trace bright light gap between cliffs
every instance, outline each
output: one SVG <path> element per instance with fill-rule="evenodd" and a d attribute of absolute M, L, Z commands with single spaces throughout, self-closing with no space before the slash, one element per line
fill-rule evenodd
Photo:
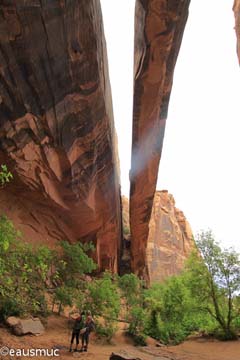
<path fill-rule="evenodd" d="M 110 79 L 112 91 L 113 104 L 115 125 L 118 138 L 118 145 L 120 162 L 121 176 L 121 181 L 122 193 L 128 197 L 129 195 L 129 174 L 131 159 L 132 129 L 133 86 L 134 37 L 134 24 L 135 0 L 114 1 L 110 0 L 101 0 L 104 26 L 107 47 L 109 67 Z"/>

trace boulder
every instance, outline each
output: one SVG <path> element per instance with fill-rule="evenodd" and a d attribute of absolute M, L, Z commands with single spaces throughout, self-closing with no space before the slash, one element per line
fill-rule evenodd
<path fill-rule="evenodd" d="M 7 318 L 6 322 L 8 326 L 13 327 L 17 325 L 18 325 L 19 321 L 19 318 L 12 316 L 11 316 Z"/>
<path fill-rule="evenodd" d="M 12 329 L 15 335 L 20 336 L 29 334 L 34 335 L 39 335 L 43 334 L 45 330 L 39 318 L 23 319 L 22 319 L 15 317 L 9 317 L 6 321 L 6 322 Z"/>
<path fill-rule="evenodd" d="M 123 350 L 120 350 L 120 351 L 116 353 L 112 353 L 110 357 L 110 360 L 142 360 L 138 358 L 131 354 L 130 354 Z"/>

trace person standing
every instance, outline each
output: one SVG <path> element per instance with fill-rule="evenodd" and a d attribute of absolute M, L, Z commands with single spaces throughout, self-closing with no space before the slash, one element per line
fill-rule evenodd
<path fill-rule="evenodd" d="M 80 316 L 79 316 L 76 318 L 74 318 L 74 323 L 72 331 L 72 335 L 70 345 L 69 352 L 73 351 L 72 350 L 72 348 L 74 341 L 75 338 L 76 340 L 76 346 L 74 350 L 76 353 L 79 344 L 80 330 L 84 328 L 85 324 L 84 312 L 81 312 Z"/>
<path fill-rule="evenodd" d="M 89 340 L 90 334 L 95 328 L 95 324 L 91 313 L 90 311 L 87 311 L 87 315 L 84 327 L 81 331 L 82 347 L 80 351 L 83 352 L 83 351 L 86 352 L 88 351 Z"/>

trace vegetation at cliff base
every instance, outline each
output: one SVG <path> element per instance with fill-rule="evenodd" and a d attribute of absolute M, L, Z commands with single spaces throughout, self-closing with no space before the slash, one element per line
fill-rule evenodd
<path fill-rule="evenodd" d="M 239 300 L 240 280 L 240 262 L 239 255 L 232 249 L 223 250 L 215 240 L 211 231 L 201 232 L 198 236 L 196 243 L 201 255 L 196 252 L 192 254 L 186 266 L 186 283 L 190 290 L 192 298 L 196 300 L 196 304 L 198 311 L 211 317 L 217 325 L 216 334 L 224 339 L 233 339 L 237 337 L 237 323 L 239 320 L 239 313 L 240 309 L 238 304 Z"/>
<path fill-rule="evenodd" d="M 23 315 L 27 314 L 38 315 L 47 315 L 49 310 L 47 299 L 51 298 L 53 304 L 57 304 L 60 314 L 63 307 L 67 305 L 72 306 L 74 297 L 79 289 L 84 286 L 84 280 L 83 275 L 96 269 L 96 265 L 93 261 L 86 253 L 89 248 L 80 244 L 71 245 L 65 242 L 60 243 L 60 247 L 59 251 L 50 249 L 46 246 L 37 246 L 24 242 L 19 231 L 16 231 L 11 221 L 3 215 L 0 219 L 0 318 L 4 318 L 11 315 Z"/>
<path fill-rule="evenodd" d="M 146 299 L 149 316 L 149 324 L 146 328 L 147 333 L 151 336 L 162 340 L 166 343 L 171 342 L 177 343 L 183 340 L 190 334 L 194 332 L 199 332 L 214 336 L 223 340 L 229 340 L 236 339 L 240 328 L 240 307 L 239 301 L 240 279 L 240 264 L 239 255 L 232 249 L 222 250 L 219 245 L 215 240 L 211 231 L 206 231 L 199 234 L 196 241 L 197 248 L 191 255 L 186 264 L 184 271 L 178 276 L 171 277 L 162 284 L 154 284 L 150 289 L 146 290 Z"/>
<path fill-rule="evenodd" d="M 198 333 L 210 335 L 227 340 L 236 338 L 240 328 L 240 266 L 239 255 L 231 249 L 222 250 L 210 231 L 200 233 L 196 241 L 197 247 L 188 260 L 184 269 L 180 275 L 171 277 L 162 283 L 156 283 L 147 288 L 145 283 L 133 274 L 127 274 L 121 277 L 107 272 L 93 276 L 90 274 L 98 268 L 90 256 L 94 249 L 92 245 L 70 244 L 65 241 L 59 243 L 59 247 L 54 250 L 50 249 L 46 246 L 34 246 L 24 241 L 20 232 L 15 229 L 11 221 L 5 216 L 0 216 L 0 319 L 2 320 L 11 315 L 23 316 L 28 315 L 48 316 L 51 311 L 62 313 L 65 307 L 92 311 L 96 322 L 96 331 L 98 335 L 110 341 L 116 330 L 119 321 L 127 323 L 126 332 L 134 339 L 136 344 L 144 345 L 148 335 L 165 343 L 179 343 L 192 333 Z"/>

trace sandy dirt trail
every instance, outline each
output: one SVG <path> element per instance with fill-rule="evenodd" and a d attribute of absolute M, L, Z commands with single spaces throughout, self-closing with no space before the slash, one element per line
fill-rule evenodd
<path fill-rule="evenodd" d="M 61 348 L 59 352 L 60 357 L 51 357 L 51 359 L 56 359 L 65 360 L 77 358 L 85 360 L 108 360 L 112 352 L 124 351 L 136 358 L 143 360 L 240 360 L 240 341 L 232 342 L 220 342 L 211 340 L 199 339 L 191 339 L 178 346 L 164 347 L 159 348 L 155 346 L 155 340 L 149 340 L 149 346 L 145 347 L 134 347 L 131 341 L 120 330 L 115 337 L 111 345 L 101 344 L 92 336 L 88 353 L 70 353 L 68 350 L 70 338 L 70 332 L 67 325 L 67 319 L 62 317 L 51 316 L 48 321 L 45 334 L 38 336 L 29 336 L 17 337 L 13 335 L 5 328 L 0 328 L 0 347 L 5 346 L 15 349 L 22 349 L 39 348 L 44 349 Z M 11 358 L 8 356 L 0 356 L 0 360 L 8 360 L 17 359 L 17 357 Z M 23 357 L 20 359 L 36 359 L 36 357 Z M 41 357 L 41 359 L 50 359 L 50 357 Z"/>
<path fill-rule="evenodd" d="M 240 341 L 236 341 L 222 342 L 216 340 L 212 340 L 202 339 L 198 339 L 185 341 L 184 343 L 174 347 L 167 347 L 170 351 L 184 359 L 189 360 L 240 360 Z"/>

